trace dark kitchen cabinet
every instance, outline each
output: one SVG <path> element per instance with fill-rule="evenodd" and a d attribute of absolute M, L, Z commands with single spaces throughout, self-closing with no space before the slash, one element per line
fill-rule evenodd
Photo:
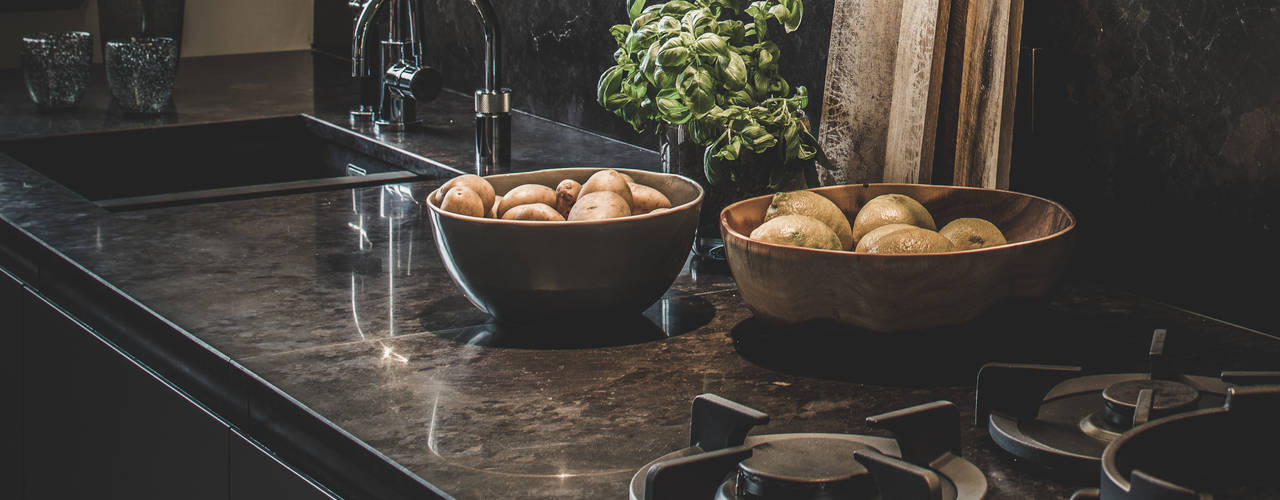
<path fill-rule="evenodd" d="M 0 412 L 0 447 L 5 455 L 0 463 L 0 469 L 0 498 L 19 498 L 22 472 L 22 365 L 21 337 L 22 317 L 22 300 L 23 288 L 20 282 L 0 268 L 0 351 L 3 357 L 0 361 L 0 379 L 6 410 Z"/>
<path fill-rule="evenodd" d="M 22 380 L 24 489 L 22 498 L 29 500 L 75 498 L 143 498 L 228 499 L 228 427 L 203 409 L 58 308 L 27 290 L 23 296 L 22 325 L 23 376 Z"/>
<path fill-rule="evenodd" d="M 335 497 L 329 495 L 280 461 L 264 449 L 234 429 L 230 429 L 230 498 L 234 500 L 331 500 Z"/>

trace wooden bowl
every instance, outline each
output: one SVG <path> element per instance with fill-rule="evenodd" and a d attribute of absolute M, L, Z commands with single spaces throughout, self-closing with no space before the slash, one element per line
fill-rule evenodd
<path fill-rule="evenodd" d="M 868 200 L 883 194 L 902 193 L 922 202 L 940 227 L 959 217 L 982 217 L 999 227 L 1010 244 L 996 247 L 934 254 L 892 255 L 810 249 L 753 241 L 747 236 L 761 223 L 772 196 L 761 196 L 730 205 L 721 212 L 721 230 L 730 267 L 744 301 L 760 319 L 784 324 L 829 319 L 879 332 L 901 332 L 958 324 L 971 320 L 996 302 L 1011 298 L 1045 297 L 1063 276 L 1073 241 L 1075 217 L 1058 203 L 1027 194 L 989 189 L 909 184 L 864 184 L 825 187 L 811 190 L 835 202 L 851 220 Z"/>
<path fill-rule="evenodd" d="M 439 252 L 449 273 L 476 307 L 504 321 L 527 322 L 563 318 L 640 313 L 664 294 L 679 273 L 690 252 L 704 192 L 693 180 L 677 175 L 634 170 L 616 169 L 633 177 L 636 182 L 653 187 L 668 197 L 674 207 L 662 212 L 595 221 L 516 221 L 465 216 L 441 210 L 429 197 L 430 218 Z M 563 178 L 584 182 L 601 168 L 563 168 L 485 177 L 500 195 L 521 184 L 541 184 L 554 188 Z"/>

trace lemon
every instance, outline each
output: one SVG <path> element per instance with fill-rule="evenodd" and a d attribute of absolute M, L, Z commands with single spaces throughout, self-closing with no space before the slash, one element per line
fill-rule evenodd
<path fill-rule="evenodd" d="M 834 250 L 842 250 L 840 239 L 825 223 L 811 217 L 800 215 L 784 215 L 770 219 L 750 233 L 750 239 L 769 243 L 819 249 Z"/>
<path fill-rule="evenodd" d="M 766 222 L 777 217 L 788 215 L 801 215 L 811 217 L 828 226 L 839 238 L 841 245 L 840 249 L 847 250 L 851 249 L 853 244 L 853 235 L 849 220 L 836 204 L 822 195 L 809 191 L 800 190 L 776 193 L 773 197 L 764 217 Z"/>
<path fill-rule="evenodd" d="M 951 241 L 934 231 L 907 224 L 888 224 L 876 228 L 867 233 L 860 239 L 856 248 L 857 252 L 889 254 L 918 254 L 954 251 L 955 248 Z"/>
<path fill-rule="evenodd" d="M 908 196 L 900 194 L 886 194 L 874 198 L 866 203 L 858 212 L 852 225 L 852 234 L 854 242 L 858 242 L 869 232 L 879 227 L 889 224 L 906 224 L 930 230 L 937 230 L 933 217 L 919 202 Z"/>
<path fill-rule="evenodd" d="M 1008 242 L 997 226 L 987 220 L 979 218 L 960 218 L 950 222 L 938 232 L 948 239 L 959 249 L 972 249 L 1003 245 Z"/>

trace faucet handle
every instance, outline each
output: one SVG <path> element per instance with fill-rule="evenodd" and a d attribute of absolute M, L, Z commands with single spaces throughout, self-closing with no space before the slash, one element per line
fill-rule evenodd
<path fill-rule="evenodd" d="M 387 69 L 385 81 L 388 88 L 398 93 L 403 97 L 413 98 L 420 102 L 427 102 L 437 97 L 441 91 L 443 86 L 442 74 L 434 68 L 429 66 L 420 67 L 403 63 L 399 63 Z"/>

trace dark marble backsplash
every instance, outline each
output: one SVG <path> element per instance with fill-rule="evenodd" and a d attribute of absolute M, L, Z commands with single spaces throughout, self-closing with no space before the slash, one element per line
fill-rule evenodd
<path fill-rule="evenodd" d="M 1280 316 L 1274 309 L 1280 218 L 1280 4 L 1272 0 L 1028 0 L 1024 29 L 1024 43 L 1038 48 L 1034 129 L 1020 126 L 1013 157 L 1012 188 L 1057 199 L 1073 209 L 1080 219 L 1079 265 L 1139 291 L 1184 307 L 1271 331 L 1280 331 Z"/>
<path fill-rule="evenodd" d="M 635 133 L 631 127 L 596 103 L 596 83 L 601 73 L 611 65 L 616 45 L 608 30 L 613 25 L 627 22 L 624 0 L 494 0 L 504 38 L 503 72 L 504 85 L 513 89 L 513 106 L 537 115 L 648 147 L 657 147 L 656 135 Z M 482 78 L 483 48 L 481 24 L 473 6 L 466 0 L 423 0 L 426 30 L 425 48 L 428 62 L 445 73 L 445 86 L 465 92 L 480 87 Z M 834 0 L 806 0 L 804 21 L 796 32 L 775 38 L 783 52 L 781 71 L 790 84 L 806 86 L 811 94 L 809 116 L 819 115 Z M 336 0 L 316 0 L 316 47 L 321 50 L 343 54 L 350 51 L 351 15 L 344 2 Z"/>
<path fill-rule="evenodd" d="M 1026 0 L 1023 62 L 1011 179 L 1013 188 L 1061 201 L 1079 216 L 1081 234 L 1076 262 L 1079 269 L 1182 306 L 1261 328 L 1280 330 L 1280 315 L 1269 313 L 1269 295 L 1251 291 L 1275 283 L 1280 199 L 1280 5 L 1273 0 Z M 653 135 L 639 134 L 595 103 L 595 84 L 615 48 L 607 28 L 625 20 L 624 0 L 495 0 L 506 38 L 505 81 L 514 91 L 515 106 L 534 114 L 648 147 L 657 146 Z M 479 86 L 481 78 L 481 26 L 472 6 L 464 0 L 425 0 L 429 60 L 446 74 L 446 86 L 465 91 Z M 810 115 L 819 116 L 834 0 L 808 0 L 802 28 L 781 40 L 783 74 L 794 84 L 805 84 L 811 91 Z M 343 1 L 317 0 L 316 48 L 338 53 L 349 50 L 350 15 Z M 1034 65 L 1028 56 L 1036 48 Z"/>

